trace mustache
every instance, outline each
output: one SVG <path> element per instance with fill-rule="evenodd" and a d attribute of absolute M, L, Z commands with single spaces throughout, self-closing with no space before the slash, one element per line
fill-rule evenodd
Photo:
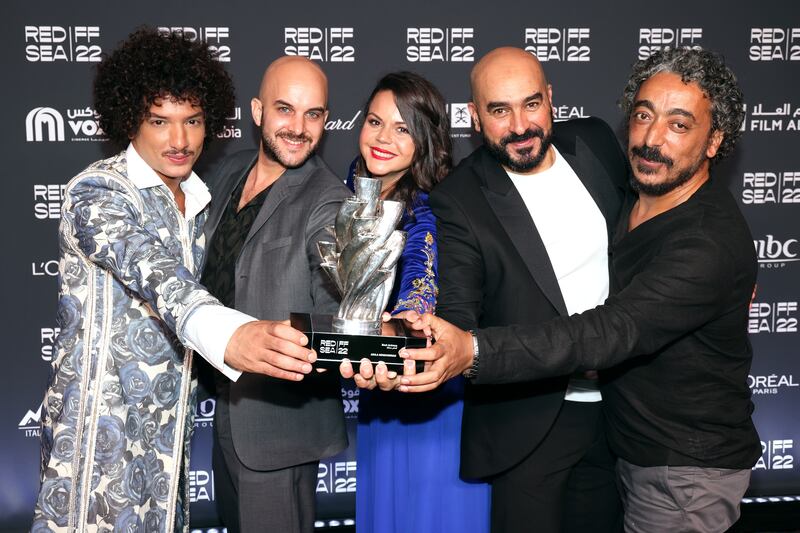
<path fill-rule="evenodd" d="M 311 139 L 308 135 L 302 134 L 296 134 L 288 132 L 280 132 L 275 134 L 275 136 L 286 139 L 290 141 L 298 142 L 300 141 L 307 142 L 311 143 Z"/>
<path fill-rule="evenodd" d="M 505 146 L 514 142 L 520 142 L 535 138 L 544 139 L 544 131 L 540 128 L 530 128 L 520 134 L 511 133 L 500 140 L 500 145 Z"/>
<path fill-rule="evenodd" d="M 673 160 L 668 157 L 663 155 L 658 148 L 650 146 L 645 144 L 645 145 L 631 147 L 630 151 L 634 155 L 648 160 L 653 162 L 662 163 L 668 167 L 672 167 L 674 163 Z"/>
<path fill-rule="evenodd" d="M 171 156 L 178 155 L 186 157 L 193 155 L 194 155 L 194 151 L 188 149 L 185 149 L 181 150 L 169 150 L 163 153 L 162 155 L 167 156 Z"/>

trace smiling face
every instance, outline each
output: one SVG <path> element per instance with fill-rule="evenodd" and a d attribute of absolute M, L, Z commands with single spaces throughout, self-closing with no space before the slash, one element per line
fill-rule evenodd
<path fill-rule="evenodd" d="M 202 150 L 205 134 L 204 114 L 201 108 L 186 101 L 175 100 L 168 96 L 154 101 L 150 107 L 148 113 L 131 142 L 139 155 L 159 176 L 168 185 L 181 181 L 188 177 Z"/>
<path fill-rule="evenodd" d="M 506 169 L 519 174 L 536 173 L 549 167 L 552 163 L 552 157 L 548 155 L 552 132 L 552 93 L 539 63 L 532 55 L 519 49 L 511 48 L 500 48 L 488 53 L 474 68 L 472 78 L 473 101 L 469 104 L 476 130 L 482 133 L 485 145 Z"/>
<path fill-rule="evenodd" d="M 411 166 L 415 151 L 413 139 L 397 106 L 393 95 L 391 91 L 386 90 L 377 92 L 371 102 L 360 133 L 359 142 L 360 152 L 365 162 L 367 169 L 373 177 L 383 179 L 382 190 L 387 191 Z"/>
<path fill-rule="evenodd" d="M 286 168 L 296 168 L 302 166 L 314 153 L 322 136 L 327 115 L 327 82 L 325 76 L 317 66 L 304 58 L 296 57 L 286 57 L 275 61 L 266 72 L 259 96 L 251 101 L 251 109 L 254 121 L 260 128 L 262 138 L 261 147 L 267 158 Z"/>
<path fill-rule="evenodd" d="M 686 184 L 707 179 L 710 158 L 714 157 L 723 137 L 721 132 L 712 130 L 711 102 L 695 82 L 684 83 L 678 74 L 662 72 L 651 77 L 641 85 L 636 95 L 629 120 L 628 153 L 633 173 L 632 186 L 642 194 L 650 196 L 662 196 Z"/>

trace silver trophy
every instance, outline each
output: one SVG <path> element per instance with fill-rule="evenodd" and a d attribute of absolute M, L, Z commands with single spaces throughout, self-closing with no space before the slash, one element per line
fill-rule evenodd
<path fill-rule="evenodd" d="M 333 317 L 332 326 L 334 332 L 355 335 L 381 335 L 381 315 L 387 304 L 394 284 L 396 265 L 406 242 L 406 233 L 395 229 L 401 218 L 404 206 L 402 202 L 380 199 L 381 180 L 357 176 L 354 181 L 355 187 L 355 196 L 346 199 L 339 210 L 333 227 L 329 229 L 334 241 L 319 241 L 318 246 L 323 268 L 336 284 L 342 298 L 337 314 Z"/>

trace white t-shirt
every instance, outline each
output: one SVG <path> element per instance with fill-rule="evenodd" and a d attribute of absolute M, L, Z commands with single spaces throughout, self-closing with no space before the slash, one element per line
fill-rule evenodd
<path fill-rule="evenodd" d="M 560 288 L 569 315 L 585 311 L 603 303 L 608 295 L 608 239 L 605 219 L 595 202 L 574 171 L 553 145 L 555 156 L 554 164 L 546 170 L 532 175 L 508 174 L 523 199 L 546 249 Z M 595 380 L 576 375 L 571 378 L 565 400 L 591 402 L 602 400 Z"/>

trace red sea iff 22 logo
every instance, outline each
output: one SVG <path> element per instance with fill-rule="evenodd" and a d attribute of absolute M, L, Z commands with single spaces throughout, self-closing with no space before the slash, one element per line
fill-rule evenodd
<path fill-rule="evenodd" d="M 99 46 L 100 34 L 100 26 L 44 26 L 26 25 L 24 29 L 25 43 L 25 57 L 28 62 L 40 62 L 44 63 L 61 62 L 100 62 L 103 49 Z"/>

